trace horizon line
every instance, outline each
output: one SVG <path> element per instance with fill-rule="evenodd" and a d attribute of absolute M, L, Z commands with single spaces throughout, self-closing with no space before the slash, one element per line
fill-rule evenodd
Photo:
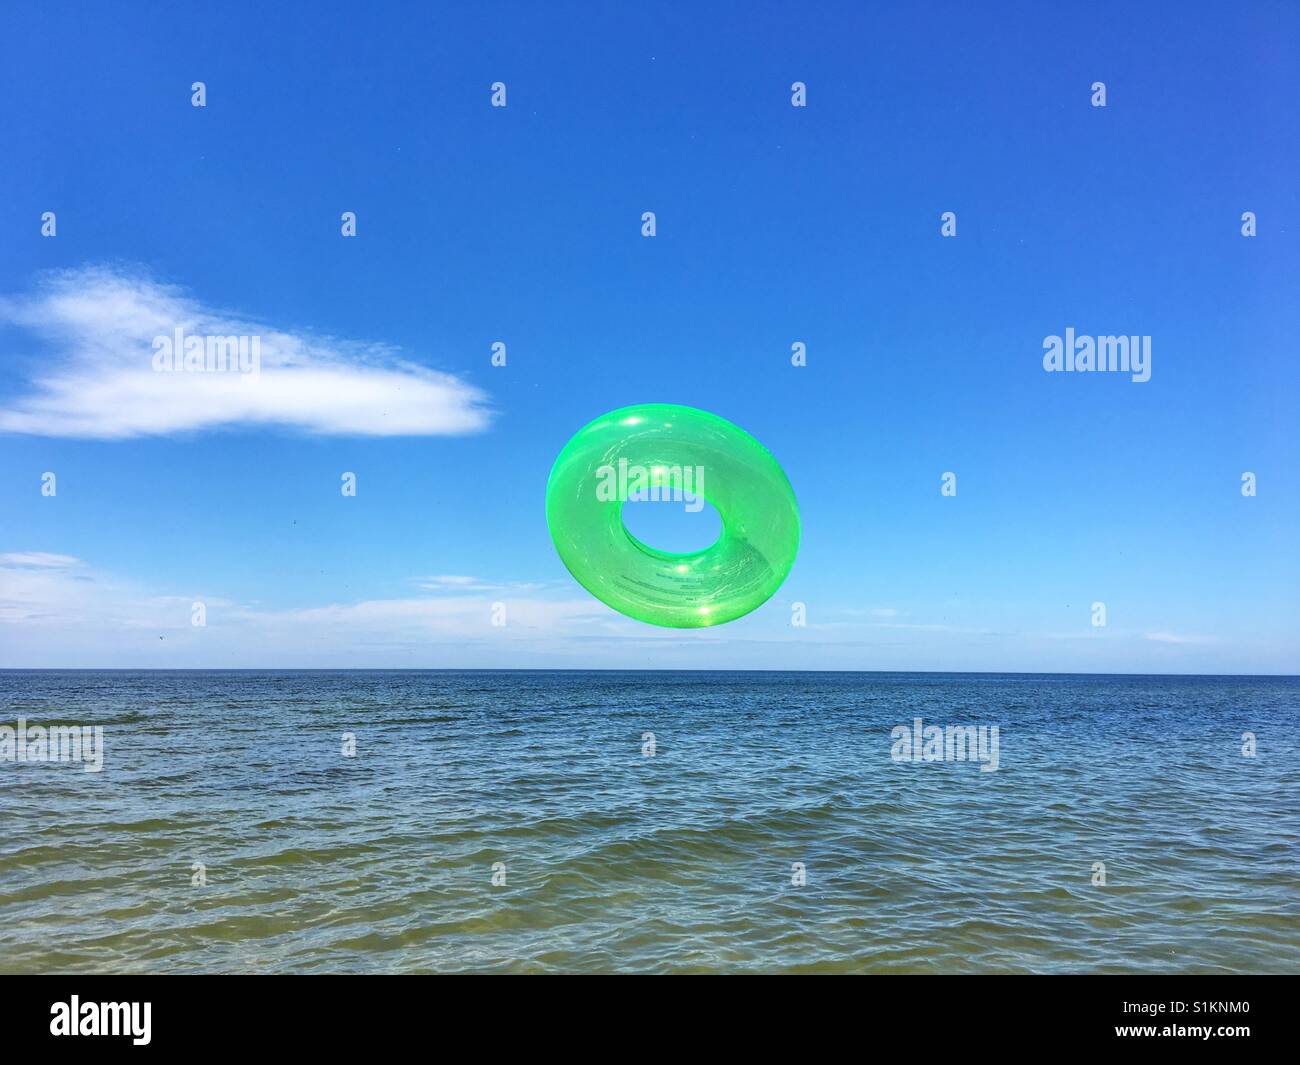
<path fill-rule="evenodd" d="M 613 673 L 843 674 L 930 676 L 1021 676 L 1044 677 L 1140 677 L 1230 679 L 1300 679 L 1300 674 L 1274 673 L 1189 673 L 1030 671 L 1002 670 L 916 670 L 733 668 L 710 668 L 510 667 L 283 667 L 276 666 L 218 667 L 143 667 L 121 666 L 35 667 L 0 666 L 0 673 L 50 672 L 222 673 L 291 673 L 380 673 L 399 672 L 422 673 Z"/>

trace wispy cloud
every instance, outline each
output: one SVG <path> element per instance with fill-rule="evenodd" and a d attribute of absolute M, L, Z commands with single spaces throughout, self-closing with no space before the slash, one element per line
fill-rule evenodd
<path fill-rule="evenodd" d="M 100 267 L 50 274 L 32 295 L 0 298 L 0 320 L 23 328 L 50 344 L 51 352 L 35 364 L 26 392 L 0 406 L 0 431 L 50 436 L 114 439 L 247 425 L 274 426 L 314 433 L 377 436 L 460 434 L 484 429 L 489 417 L 483 393 L 456 377 L 415 364 L 389 346 L 346 341 L 280 329 L 204 305 L 181 290 L 138 273 Z M 172 336 L 178 328 L 187 336 L 258 336 L 260 345 L 260 373 L 156 372 L 153 362 L 155 337 Z"/>
<path fill-rule="evenodd" d="M 44 552 L 9 552 L 0 554 L 0 568 L 41 569 L 67 569 L 80 565 L 81 561 L 73 556 Z"/>
<path fill-rule="evenodd" d="M 410 579 L 415 591 L 386 598 L 272 604 L 220 596 L 198 576 L 161 588 L 122 576 L 66 554 L 20 550 L 0 553 L 0 667 L 237 667 L 266 668 L 405 667 L 736 668 L 986 670 L 1077 672 L 1081 661 L 1075 649 L 1040 634 L 996 632 L 971 625 L 898 623 L 870 618 L 791 629 L 785 604 L 776 602 L 732 625 L 696 630 L 659 629 L 623 617 L 568 582 L 515 582 L 457 575 Z M 1244 673 L 1277 671 L 1268 662 L 1295 663 L 1295 650 L 1284 639 L 1255 648 L 1236 646 L 1224 639 L 1155 631 L 1104 631 L 1112 647 L 1106 659 L 1089 663 L 1112 672 L 1150 672 L 1176 665 L 1190 672 Z M 206 626 L 192 625 L 196 601 L 206 605 Z"/>
<path fill-rule="evenodd" d="M 419 579 L 424 587 L 472 587 L 482 583 L 476 577 L 461 575 L 436 575 Z"/>
<path fill-rule="evenodd" d="M 436 575 L 415 578 L 413 582 L 416 587 L 425 591 L 448 592 L 479 592 L 508 590 L 513 592 L 532 591 L 545 587 L 542 582 L 509 582 L 487 581 L 474 576 L 458 575 Z"/>
<path fill-rule="evenodd" d="M 860 608 L 854 607 L 837 607 L 832 609 L 835 614 L 853 617 L 861 617 L 865 616 L 878 619 L 885 619 L 897 617 L 901 613 L 897 608 L 889 607 Z"/>
<path fill-rule="evenodd" d="M 234 601 L 196 590 L 191 594 L 162 593 L 71 556 L 40 552 L 0 552 L 0 662 L 9 667 L 39 661 L 64 663 L 146 661 L 150 664 L 263 662 L 292 664 L 332 656 L 338 661 L 371 660 L 378 654 L 390 662 L 408 654 L 497 654 L 507 660 L 521 648 L 543 655 L 562 646 L 567 639 L 633 632 L 638 627 L 587 595 L 538 595 L 535 583 L 488 582 L 469 577 L 470 586 L 441 585 L 442 593 L 310 606 L 278 608 Z M 192 625 L 192 607 L 198 601 L 206 606 L 205 626 Z"/>
<path fill-rule="evenodd" d="M 1217 642 L 1215 637 L 1184 634 L 1163 631 L 1145 632 L 1143 637 L 1149 641 L 1174 644 L 1203 645 Z"/>

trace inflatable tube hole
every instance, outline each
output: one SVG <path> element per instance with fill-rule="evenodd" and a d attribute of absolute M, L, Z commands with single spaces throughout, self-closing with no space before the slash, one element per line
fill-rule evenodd
<path fill-rule="evenodd" d="M 714 546 L 722 536 L 722 520 L 717 510 L 704 499 L 687 504 L 681 501 L 660 500 L 656 501 L 626 501 L 621 508 L 624 528 L 638 545 L 663 554 L 678 555 L 698 554 Z"/>

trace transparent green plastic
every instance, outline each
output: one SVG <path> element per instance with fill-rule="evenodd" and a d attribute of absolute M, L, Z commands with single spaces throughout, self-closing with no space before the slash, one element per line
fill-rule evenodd
<path fill-rule="evenodd" d="M 757 440 L 731 422 L 703 410 L 671 404 L 644 404 L 614 410 L 590 422 L 572 437 L 554 463 L 547 484 L 547 522 L 559 556 L 575 579 L 597 598 L 630 618 L 665 627 L 689 628 L 719 625 L 750 613 L 773 595 L 793 567 L 800 540 L 800 519 L 793 489 L 777 461 Z M 685 553 L 663 552 L 641 542 L 626 529 L 622 514 L 625 497 L 610 499 L 611 472 L 621 469 L 621 459 L 629 470 L 648 470 L 650 483 L 663 491 L 678 486 L 679 471 L 703 469 L 701 495 L 719 512 L 722 528 L 718 541 L 703 550 Z"/>

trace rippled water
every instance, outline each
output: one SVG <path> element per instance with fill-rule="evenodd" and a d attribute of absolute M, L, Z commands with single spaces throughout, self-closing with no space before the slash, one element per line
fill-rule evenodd
<path fill-rule="evenodd" d="M 1289 678 L 1054 677 L 1021 675 L 541 672 L 8 672 L 0 672 L 0 723 L 103 725 L 104 769 L 0 761 L 0 969 L 7 971 L 895 971 L 1294 971 L 1300 968 L 1300 680 Z M 895 763 L 889 730 L 919 717 L 926 723 L 999 726 L 999 770 L 986 773 L 970 762 Z M 1242 756 L 1244 731 L 1257 735 L 1257 757 Z M 356 757 L 342 756 L 343 733 L 355 733 Z M 1094 862 L 1105 862 L 1106 886 L 1094 885 Z M 206 886 L 192 884 L 195 862 L 206 866 Z M 494 863 L 504 863 L 505 885 L 493 886 Z"/>

